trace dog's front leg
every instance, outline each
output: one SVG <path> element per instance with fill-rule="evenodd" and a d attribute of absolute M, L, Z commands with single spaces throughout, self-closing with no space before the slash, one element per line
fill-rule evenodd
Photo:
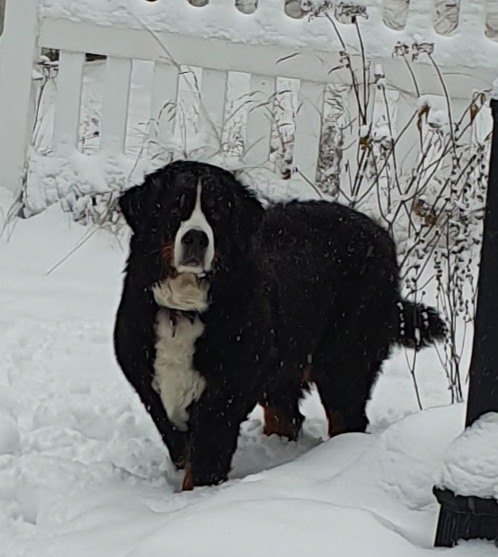
<path fill-rule="evenodd" d="M 151 417 L 169 452 L 172 461 L 176 468 L 180 469 L 185 467 L 187 448 L 187 434 L 177 429 L 169 420 L 159 395 L 152 387 L 152 380 L 149 373 L 143 373 L 137 372 L 128 374 L 127 378 L 138 394 L 145 408 Z"/>
<path fill-rule="evenodd" d="M 255 404 L 255 401 L 244 400 L 241 395 L 237 395 L 225 387 L 221 389 L 213 388 L 208 388 L 193 409 L 189 427 L 189 448 L 183 485 L 183 490 L 190 490 L 197 486 L 212 485 L 218 484 L 226 480 L 231 467 L 232 458 L 237 446 L 237 442 L 241 424 Z"/>

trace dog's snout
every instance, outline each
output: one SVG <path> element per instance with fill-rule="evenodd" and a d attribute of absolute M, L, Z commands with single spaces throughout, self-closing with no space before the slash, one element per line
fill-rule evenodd
<path fill-rule="evenodd" d="M 179 253 L 178 261 L 181 269 L 183 267 L 204 269 L 207 267 L 206 263 L 206 259 L 209 246 L 209 237 L 202 229 L 193 228 L 186 231 L 180 238 L 181 249 Z"/>
<path fill-rule="evenodd" d="M 202 186 L 199 181 L 197 188 L 196 204 L 189 218 L 181 222 L 180 226 L 175 237 L 174 250 L 174 264 L 178 272 L 203 273 L 211 271 L 212 265 L 214 258 L 214 235 L 211 227 L 202 210 L 201 200 Z"/>
<path fill-rule="evenodd" d="M 195 229 L 191 229 L 184 234 L 182 238 L 181 243 L 185 246 L 189 247 L 192 251 L 197 252 L 204 250 L 209 246 L 209 240 L 207 235 L 204 231 Z"/>

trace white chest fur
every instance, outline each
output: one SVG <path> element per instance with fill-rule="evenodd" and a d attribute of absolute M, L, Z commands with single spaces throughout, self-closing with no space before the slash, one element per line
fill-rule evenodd
<path fill-rule="evenodd" d="M 208 284 L 199 283 L 193 275 L 181 274 L 173 279 L 169 278 L 154 287 L 153 292 L 156 303 L 160 306 L 156 319 L 156 355 L 154 365 L 154 373 L 153 386 L 160 396 L 169 419 L 179 430 L 186 431 L 189 417 L 187 409 L 191 403 L 198 400 L 205 389 L 206 383 L 204 377 L 192 367 L 196 339 L 203 334 L 204 327 L 198 316 L 192 321 L 185 317 L 179 317 L 174 325 L 171 321 L 169 310 L 160 307 L 173 308 L 186 311 L 205 311 L 208 306 L 207 298 Z"/>
<path fill-rule="evenodd" d="M 168 310 L 159 308 L 156 324 L 156 356 L 154 364 L 154 374 L 153 386 L 160 396 L 169 419 L 179 430 L 186 431 L 189 416 L 187 410 L 188 406 L 193 402 L 198 400 L 205 388 L 205 380 L 199 372 L 193 369 L 193 359 L 196 339 L 203 333 L 204 325 L 197 316 L 192 323 L 188 318 L 181 318 L 173 325 L 170 319 Z"/>
<path fill-rule="evenodd" d="M 196 311 L 200 312 L 205 311 L 208 307 L 208 294 L 209 286 L 206 280 L 199 282 L 193 273 L 182 273 L 173 278 L 168 278 L 159 284 L 155 285 L 152 290 L 156 303 L 160 306 L 177 309 L 185 311 Z"/>

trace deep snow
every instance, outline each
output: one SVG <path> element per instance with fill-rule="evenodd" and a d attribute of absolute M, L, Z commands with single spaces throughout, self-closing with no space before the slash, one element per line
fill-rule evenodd
<path fill-rule="evenodd" d="M 493 412 L 482 416 L 460 435 L 450 446 L 447 450 L 444 459 L 440 477 L 438 483 L 457 494 L 465 496 L 471 495 L 486 498 L 498 498 L 498 414 Z"/>
<path fill-rule="evenodd" d="M 369 410 L 373 433 L 345 435 L 324 443 L 325 423 L 320 405 L 313 396 L 304 404 L 307 418 L 303 437 L 296 444 L 262 436 L 259 410 L 244 424 L 230 482 L 220 486 L 179 493 L 181 475 L 174 471 L 149 418 L 120 373 L 113 356 L 111 338 L 114 312 L 119 299 L 126 241 L 99 230 L 59 268 L 47 276 L 47 270 L 87 235 L 89 230 L 75 224 L 55 206 L 36 217 L 8 227 L 0 241 L 0 329 L 0 555 L 7 557 L 154 557 L 241 556 L 267 555 L 291 557 L 339 555 L 343 557 L 417 557 L 441 553 L 469 557 L 495 556 L 496 548 L 485 542 L 472 542 L 451 550 L 431 550 L 438 508 L 430 490 L 439 474 L 445 448 L 460 433 L 463 423 L 463 406 L 445 406 L 417 413 L 413 389 L 402 353 L 391 360 L 377 386 Z M 425 405 L 434 406 L 447 403 L 446 380 L 436 364 L 435 351 L 427 350 L 419 360 L 418 373 Z M 4 213 L 9 199 L 6 190 L 1 190 Z"/>
<path fill-rule="evenodd" d="M 126 254 L 126 237 L 115 238 L 102 230 L 94 233 L 75 224 L 55 206 L 30 220 L 10 223 L 0 240 L 0 557 L 229 557 L 260 556 L 418 557 L 443 554 L 458 557 L 495 557 L 497 548 L 485 542 L 471 542 L 450 550 L 431 549 L 438 512 L 431 486 L 443 476 L 446 448 L 462 432 L 464 406 L 448 406 L 447 384 L 434 350 L 426 350 L 417 360 L 417 375 L 425 410 L 419 413 L 404 353 L 397 353 L 386 365 L 368 410 L 372 434 L 346 435 L 324 442 L 326 428 L 322 409 L 314 395 L 305 402 L 306 421 L 303 436 L 296 444 L 262 436 L 260 411 L 256 410 L 243 427 L 230 481 L 222 486 L 180 493 L 181 475 L 174 471 L 152 423 L 120 373 L 112 352 L 112 325 L 121 287 L 121 272 Z M 330 29 L 325 21 L 306 22 L 281 19 L 282 1 L 266 1 L 264 10 L 248 18 L 233 11 L 229 13 L 215 0 L 208 11 L 198 11 L 179 0 L 164 0 L 152 5 L 140 0 L 43 0 L 44 15 L 108 24 L 116 20 L 122 25 L 213 36 L 227 33 L 238 40 L 267 41 L 320 48 L 330 46 Z M 458 51 L 445 48 L 454 42 L 430 33 L 421 38 L 437 40 L 441 56 L 471 65 L 495 65 L 495 46 L 480 35 L 471 50 L 457 32 Z M 53 182 L 32 185 L 57 200 L 60 188 L 74 182 L 74 170 L 56 165 L 44 169 Z M 144 109 L 147 99 L 139 86 L 132 94 L 130 130 L 136 135 L 134 146 L 143 140 Z M 406 37 L 389 29 L 377 34 L 373 24 L 366 33 L 373 53 L 389 53 L 396 39 Z M 101 102 L 97 87 L 99 68 L 87 70 L 88 89 L 98 97 L 83 104 L 92 109 Z M 128 176 L 127 161 L 112 161 L 116 184 Z M 0 188 L 0 229 L 10 202 L 9 194 Z M 89 235 L 88 241 L 50 275 L 46 272 Z M 416 18 L 423 15 L 423 1 L 411 20 L 408 36 L 420 31 Z M 99 177 L 99 169 L 79 164 L 77 159 L 72 164 Z M 176 4 L 175 17 L 165 17 L 164 5 Z M 137 83 L 146 77 L 145 65 L 137 66 Z M 471 0 L 466 5 L 469 14 L 478 2 Z M 449 450 L 447 458 L 458 452 L 458 443 Z M 44 207 L 47 199 L 32 198 Z M 83 115 L 91 123 L 93 113 Z"/>

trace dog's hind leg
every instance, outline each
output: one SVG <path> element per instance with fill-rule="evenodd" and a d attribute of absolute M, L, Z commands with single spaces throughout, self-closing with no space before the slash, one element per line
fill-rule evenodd
<path fill-rule="evenodd" d="M 374 383 L 384 360 L 387 356 L 389 351 L 389 342 L 351 332 L 341 335 L 328 343 L 323 343 L 314 356 L 313 367 L 313 377 L 328 419 L 329 435 L 332 437 L 344 432 L 365 432 L 368 424 L 366 413 L 366 407 Z"/>
<path fill-rule="evenodd" d="M 260 403 L 264 411 L 264 434 L 269 435 L 275 434 L 282 437 L 286 437 L 290 440 L 296 440 L 299 434 L 304 418 L 299 409 L 299 401 L 303 393 L 303 384 L 297 381 L 289 381 L 271 389 L 265 393 Z"/>

